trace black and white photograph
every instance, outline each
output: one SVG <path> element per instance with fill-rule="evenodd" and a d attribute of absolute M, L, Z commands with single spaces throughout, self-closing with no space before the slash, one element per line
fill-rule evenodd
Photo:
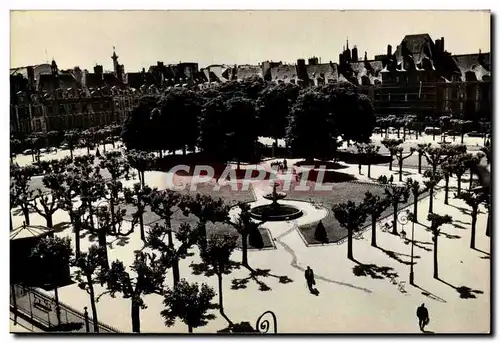
<path fill-rule="evenodd" d="M 492 334 L 492 255 L 493 217 L 491 175 L 493 137 L 492 12 L 485 10 L 45 10 L 10 10 L 9 129 L 10 224 L 9 273 L 10 333 L 235 335 L 276 334 L 477 334 Z"/>

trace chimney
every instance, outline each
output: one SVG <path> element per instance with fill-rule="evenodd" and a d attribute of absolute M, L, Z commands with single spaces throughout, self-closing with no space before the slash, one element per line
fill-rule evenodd
<path fill-rule="evenodd" d="M 95 66 L 94 67 L 94 73 L 100 76 L 101 80 L 102 79 L 103 73 L 103 69 L 102 65 L 97 65 Z"/>
<path fill-rule="evenodd" d="M 82 73 L 81 69 L 77 66 L 78 67 L 75 67 L 73 71 L 75 79 L 78 85 L 81 86 L 82 82 Z"/>
<path fill-rule="evenodd" d="M 393 46 L 389 45 L 387 47 L 387 55 L 388 57 L 392 56 L 392 47 Z"/>
<path fill-rule="evenodd" d="M 353 62 L 358 62 L 358 50 L 356 46 L 354 46 L 354 48 L 352 50 L 352 58 Z"/>
<path fill-rule="evenodd" d="M 32 66 L 28 66 L 27 69 L 27 71 L 28 83 L 30 87 L 34 87 L 35 86 L 34 69 Z"/>
<path fill-rule="evenodd" d="M 445 43 L 444 37 L 441 37 L 441 41 L 440 46 L 442 55 L 444 53 L 445 49 L 444 47 Z"/>

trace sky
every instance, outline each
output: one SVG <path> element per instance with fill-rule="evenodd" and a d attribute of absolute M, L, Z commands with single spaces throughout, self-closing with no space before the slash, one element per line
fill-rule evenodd
<path fill-rule="evenodd" d="M 477 11 L 287 11 L 275 11 L 11 11 L 11 68 L 44 63 L 54 58 L 61 70 L 77 66 L 90 70 L 97 64 L 102 64 L 105 70 L 113 70 L 111 57 L 114 45 L 120 63 L 125 65 L 125 72 L 135 72 L 161 61 L 166 64 L 184 62 L 198 62 L 200 68 L 212 64 L 255 64 L 268 60 L 295 63 L 298 58 L 320 57 L 322 62 L 338 62 L 338 56 L 348 39 L 350 48 L 356 45 L 361 59 L 367 51 L 369 60 L 378 54 L 385 54 L 388 44 L 393 45 L 393 51 L 406 34 L 428 33 L 433 40 L 444 37 L 446 50 L 454 54 L 476 53 L 480 49 L 484 52 L 490 52 L 490 13 Z"/>

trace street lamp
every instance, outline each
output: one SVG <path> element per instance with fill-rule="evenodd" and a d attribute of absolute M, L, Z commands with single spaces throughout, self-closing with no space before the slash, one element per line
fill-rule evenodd
<path fill-rule="evenodd" d="M 398 222 L 403 226 L 408 223 L 409 220 L 413 221 L 412 222 L 411 246 L 411 257 L 410 264 L 409 283 L 414 286 L 414 270 L 413 266 L 414 262 L 414 227 L 415 221 L 414 214 L 410 213 L 408 209 L 407 211 L 401 213 L 398 218 Z M 403 229 L 400 235 L 403 240 L 407 239 L 406 238 L 406 233 Z"/>

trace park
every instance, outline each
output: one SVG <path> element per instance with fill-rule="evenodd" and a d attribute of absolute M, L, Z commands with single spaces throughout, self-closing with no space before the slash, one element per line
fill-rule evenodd
<path fill-rule="evenodd" d="M 491 124 L 446 117 L 376 117 L 370 100 L 348 82 L 303 88 L 290 83 L 272 84 L 257 78 L 223 83 L 211 89 L 196 90 L 172 88 L 159 97 L 145 95 L 123 125 L 31 135 L 23 139 L 11 137 L 11 251 L 28 230 L 34 246 L 17 250 L 24 267 L 11 259 L 11 303 L 21 315 L 30 311 L 33 320 L 32 294 L 54 306 L 37 306 L 40 322 L 59 331 L 139 333 L 252 333 L 420 333 L 415 311 L 424 302 L 431 315 L 426 333 L 490 333 L 491 265 L 490 237 L 492 223 L 490 205 Z M 309 265 L 314 272 L 315 284 L 311 291 L 303 275 Z M 429 126 L 454 135 L 424 133 Z M 483 130 L 482 137 L 468 137 L 472 130 Z"/>

